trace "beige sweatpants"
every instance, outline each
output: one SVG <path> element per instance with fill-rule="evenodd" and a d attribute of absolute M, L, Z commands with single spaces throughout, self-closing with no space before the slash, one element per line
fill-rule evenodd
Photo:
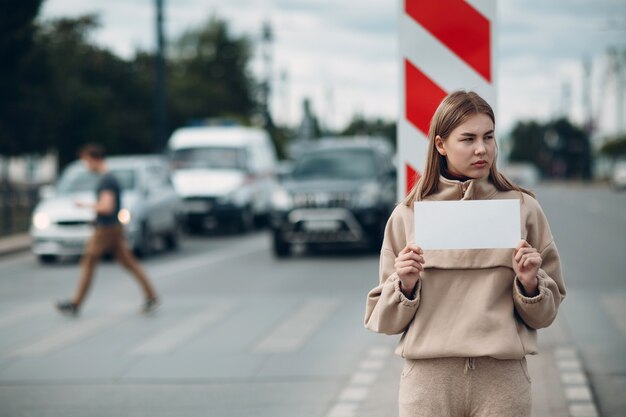
<path fill-rule="evenodd" d="M 400 382 L 399 399 L 400 417 L 529 417 L 531 413 L 531 383 L 525 359 L 519 360 L 499 360 L 488 357 L 479 357 L 475 358 L 446 358 L 411 360 L 406 359 Z"/>

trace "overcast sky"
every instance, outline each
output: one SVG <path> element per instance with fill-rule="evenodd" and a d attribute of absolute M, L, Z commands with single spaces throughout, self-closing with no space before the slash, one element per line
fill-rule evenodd
<path fill-rule="evenodd" d="M 302 98 L 308 97 L 322 122 L 333 128 L 343 127 L 356 112 L 369 117 L 398 118 L 399 65 L 397 24 L 400 2 L 385 0 L 220 0 L 164 0 L 166 4 L 166 36 L 171 39 L 188 29 L 203 24 L 212 14 L 227 19 L 234 33 L 259 38 L 263 21 L 269 21 L 274 29 L 273 68 L 275 84 L 272 106 L 276 120 L 296 124 L 300 119 Z M 626 0 L 499 0 L 498 7 L 496 67 L 498 95 L 497 120 L 500 132 L 507 132 L 516 120 L 533 118 L 545 120 L 566 110 L 578 123 L 583 120 L 582 94 L 583 58 L 592 59 L 592 107 L 595 113 L 603 110 L 598 125 L 606 134 L 616 129 L 616 82 L 614 77 L 605 81 L 608 66 L 607 47 L 614 46 L 623 52 L 626 67 Z M 102 26 L 94 35 L 94 40 L 125 57 L 131 57 L 137 49 L 154 49 L 154 0 L 46 0 L 42 9 L 42 18 L 73 16 L 94 12 L 100 15 Z M 262 72 L 260 53 L 256 53 L 252 69 L 257 75 Z M 562 99 L 568 85 L 571 92 L 569 100 Z M 478 3 L 490 0 L 471 0 Z"/>

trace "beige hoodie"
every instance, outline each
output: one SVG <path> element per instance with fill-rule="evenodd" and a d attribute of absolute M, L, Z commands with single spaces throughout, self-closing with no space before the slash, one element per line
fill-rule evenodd
<path fill-rule="evenodd" d="M 486 179 L 472 180 L 461 182 L 440 177 L 437 193 L 429 196 L 424 200 L 454 200 L 517 199 L 521 201 L 521 236 L 540 252 L 543 262 L 538 274 L 539 295 L 530 298 L 525 295 L 512 267 L 513 249 L 435 250 L 424 250 L 424 270 L 418 283 L 413 300 L 408 298 L 399 290 L 399 279 L 394 267 L 395 258 L 408 243 L 415 243 L 413 209 L 402 204 L 396 207 L 387 223 L 380 259 L 380 285 L 369 292 L 365 317 L 365 326 L 372 331 L 388 334 L 404 333 L 395 351 L 398 355 L 411 359 L 490 356 L 499 359 L 522 359 L 525 355 L 537 353 L 536 329 L 549 326 L 555 318 L 558 308 L 566 293 L 562 276 L 559 255 L 546 218 L 538 202 L 529 195 L 516 191 L 500 192 Z"/>

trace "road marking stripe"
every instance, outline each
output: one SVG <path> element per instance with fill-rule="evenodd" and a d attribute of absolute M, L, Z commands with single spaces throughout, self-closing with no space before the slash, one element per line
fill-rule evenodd
<path fill-rule="evenodd" d="M 243 243 L 238 243 L 230 247 L 206 254 L 201 254 L 178 260 L 166 266 L 161 265 L 154 271 L 149 272 L 150 278 L 160 278 L 168 276 L 177 276 L 182 272 L 208 266 L 208 265 L 221 262 L 226 261 L 256 252 L 266 251 L 265 247 L 259 247 L 258 237 L 257 239 L 252 239 Z"/>
<path fill-rule="evenodd" d="M 297 351 L 307 340 L 324 322 L 330 318 L 332 313 L 336 310 L 339 305 L 339 301 L 335 299 L 314 299 L 308 301 L 297 310 L 287 319 L 260 341 L 254 349 L 255 352 L 270 353 L 282 353 Z"/>
<path fill-rule="evenodd" d="M 342 392 L 339 397 L 340 401 L 345 402 L 357 402 L 361 401 L 365 399 L 369 391 L 369 387 L 359 387 L 347 386 Z"/>
<path fill-rule="evenodd" d="M 371 385 L 375 382 L 377 378 L 377 374 L 373 373 L 363 372 L 356 372 L 352 377 L 351 382 L 350 380 L 350 385 Z"/>
<path fill-rule="evenodd" d="M 334 406 L 327 415 L 327 417 L 352 417 L 355 415 L 358 404 L 346 403 L 339 403 Z"/>
<path fill-rule="evenodd" d="M 392 353 L 392 349 L 386 347 L 378 346 L 378 347 L 369 348 L 367 358 L 360 362 L 355 373 L 351 376 L 350 383 L 343 389 L 338 398 L 337 403 L 333 404 L 326 416 L 327 417 L 351 417 L 356 415 L 359 406 L 366 398 L 372 385 L 377 378 L 379 373 L 384 367 L 385 361 Z"/>
<path fill-rule="evenodd" d="M 48 305 L 38 304 L 25 305 L 27 306 L 20 307 L 12 311 L 7 314 L 3 314 L 0 318 L 0 328 L 6 326 L 10 325 L 21 320 L 37 315 L 46 311 L 50 311 L 52 307 Z"/>
<path fill-rule="evenodd" d="M 572 404 L 569 406 L 570 416 L 573 417 L 598 417 L 599 415 L 596 408 L 591 402 L 587 404 Z"/>
<path fill-rule="evenodd" d="M 363 361 L 362 361 L 359 366 L 361 370 L 369 370 L 376 371 L 381 370 L 384 366 L 384 362 L 383 360 L 375 359 L 367 359 Z"/>
<path fill-rule="evenodd" d="M 44 355 L 68 346 L 84 339 L 97 332 L 122 320 L 129 313 L 120 313 L 116 314 L 98 317 L 83 319 L 73 322 L 63 329 L 52 334 L 46 336 L 37 341 L 25 345 L 10 352 L 8 356 L 32 357 Z"/>
<path fill-rule="evenodd" d="M 563 372 L 564 371 L 581 371 L 582 367 L 582 366 L 579 360 L 575 359 L 573 360 L 561 360 L 557 361 L 557 365 L 559 369 Z"/>
<path fill-rule="evenodd" d="M 385 358 L 390 355 L 393 351 L 392 349 L 385 347 L 374 347 L 369 349 L 369 357 Z"/>
<path fill-rule="evenodd" d="M 587 386 L 566 386 L 565 389 L 565 395 L 569 402 L 579 401 L 591 401 L 592 397 L 592 394 Z"/>
<path fill-rule="evenodd" d="M 593 395 L 589 387 L 587 379 L 583 371 L 582 363 L 576 350 L 574 347 L 562 347 L 554 351 L 560 373 L 560 377 L 564 394 L 568 404 L 569 412 L 570 417 L 598 417 L 597 410 L 594 401 Z"/>
<path fill-rule="evenodd" d="M 159 333 L 133 348 L 127 353 L 135 355 L 163 354 L 174 350 L 201 332 L 208 326 L 218 321 L 222 318 L 235 307 L 235 303 L 221 303 L 210 307 L 181 321 L 175 323 L 169 328 Z"/>
<path fill-rule="evenodd" d="M 564 385 L 583 385 L 587 383 L 587 380 L 585 376 L 582 372 L 562 372 L 560 376 L 561 380 Z"/>

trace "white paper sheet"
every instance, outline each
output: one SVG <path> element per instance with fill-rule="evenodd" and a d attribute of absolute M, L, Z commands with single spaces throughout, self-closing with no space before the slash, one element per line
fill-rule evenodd
<path fill-rule="evenodd" d="M 415 243 L 423 249 L 476 249 L 499 248 L 515 248 L 521 237 L 520 200 L 469 200 L 467 201 L 433 201 L 415 202 L 414 206 L 415 222 Z"/>

